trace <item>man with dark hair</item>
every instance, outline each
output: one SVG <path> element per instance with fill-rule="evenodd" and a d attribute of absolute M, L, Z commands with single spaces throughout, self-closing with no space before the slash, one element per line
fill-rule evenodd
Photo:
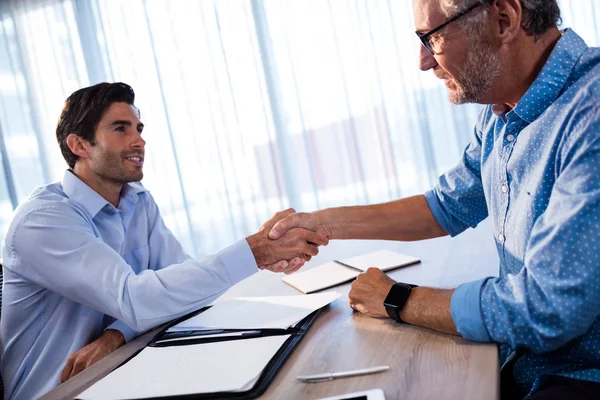
<path fill-rule="evenodd" d="M 600 394 L 600 198 L 600 48 L 589 48 L 574 31 L 557 29 L 560 13 L 556 0 L 413 0 L 415 22 L 421 43 L 420 68 L 444 80 L 452 104 L 472 102 L 486 104 L 475 127 L 472 138 L 457 166 L 442 175 L 436 188 L 422 195 L 378 205 L 337 208 L 291 215 L 276 224 L 269 235 L 275 239 L 292 228 L 303 227 L 317 231 L 332 239 L 379 239 L 413 241 L 448 235 L 454 236 L 490 217 L 500 262 L 501 277 L 492 277 L 445 290 L 395 283 L 378 269 L 370 269 L 354 282 L 349 297 L 349 306 L 372 317 L 385 317 L 482 342 L 498 342 L 502 367 L 502 396 L 506 398 L 557 399 L 598 398 Z"/>
<path fill-rule="evenodd" d="M 277 213 L 256 233 L 211 256 L 199 261 L 189 257 L 164 223 L 152 196 L 141 184 L 145 156 L 142 124 L 131 87 L 122 83 L 103 83 L 74 92 L 67 100 L 56 129 L 57 139 L 69 167 L 62 181 L 37 189 L 26 202 L 17 208 L 7 232 L 4 245 L 4 286 L 0 332 L 2 351 L 2 369 L 7 399 L 30 399 L 37 398 L 106 355 L 141 332 L 200 308 L 213 300 L 234 284 L 258 271 L 257 265 L 272 265 L 269 269 L 276 272 L 293 272 L 318 252 L 317 245 L 327 245 L 327 239 L 309 230 L 296 229 L 275 242 L 267 237 L 269 228 L 294 210 Z"/>

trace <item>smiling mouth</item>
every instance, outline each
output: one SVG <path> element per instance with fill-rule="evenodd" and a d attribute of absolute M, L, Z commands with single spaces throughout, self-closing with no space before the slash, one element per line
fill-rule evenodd
<path fill-rule="evenodd" d="M 142 156 L 129 156 L 131 157 L 126 157 L 125 159 L 133 163 L 133 164 L 141 166 L 144 162 L 144 157 Z"/>

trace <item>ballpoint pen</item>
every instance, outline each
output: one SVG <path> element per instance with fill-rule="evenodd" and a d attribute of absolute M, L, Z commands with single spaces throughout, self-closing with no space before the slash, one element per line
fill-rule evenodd
<path fill-rule="evenodd" d="M 391 368 L 388 366 L 377 366 L 379 367 L 374 367 L 356 370 L 339 372 L 331 372 L 319 374 L 310 375 L 302 376 L 298 376 L 297 380 L 307 383 L 314 383 L 319 382 L 330 381 L 335 379 L 349 377 L 365 375 L 377 373 L 386 371 Z"/>

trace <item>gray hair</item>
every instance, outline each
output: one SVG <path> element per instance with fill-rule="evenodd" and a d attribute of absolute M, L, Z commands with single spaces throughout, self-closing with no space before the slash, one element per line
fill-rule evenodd
<path fill-rule="evenodd" d="M 522 27 L 529 36 L 539 37 L 551 28 L 557 25 L 561 20 L 561 14 L 560 9 L 556 0 L 520 0 L 523 13 Z M 480 31 L 483 27 L 483 22 L 487 15 L 487 9 L 494 0 L 477 0 L 487 8 L 483 13 L 477 12 L 464 18 L 460 23 L 463 29 L 468 34 Z M 450 17 L 465 10 L 474 4 L 473 0 L 442 0 L 442 8 L 449 18 Z"/>

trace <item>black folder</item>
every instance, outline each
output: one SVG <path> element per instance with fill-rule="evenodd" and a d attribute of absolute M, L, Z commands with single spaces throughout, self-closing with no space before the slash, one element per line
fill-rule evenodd
<path fill-rule="evenodd" d="M 169 328 L 210 308 L 206 307 L 171 322 L 154 337 L 147 346 L 154 347 L 161 347 L 180 346 L 238 340 L 243 340 L 249 338 L 263 337 L 281 335 L 290 335 L 268 363 L 253 387 L 247 391 L 235 392 L 219 392 L 176 395 L 165 397 L 145 397 L 145 399 L 247 399 L 255 399 L 264 393 L 279 371 L 315 320 L 323 308 L 314 311 L 294 326 L 287 329 L 248 329 L 224 330 L 225 333 L 246 332 L 251 334 L 244 335 L 213 337 L 203 337 L 204 331 L 167 332 Z M 123 363 L 119 367 L 125 364 L 144 349 L 141 349 Z"/>

